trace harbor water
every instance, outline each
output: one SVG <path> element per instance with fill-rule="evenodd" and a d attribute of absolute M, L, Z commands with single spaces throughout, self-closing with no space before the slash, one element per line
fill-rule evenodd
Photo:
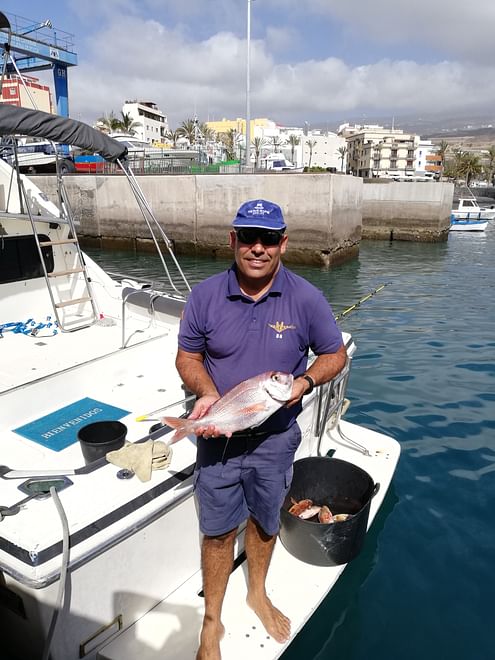
<path fill-rule="evenodd" d="M 345 419 L 395 437 L 402 445 L 402 454 L 392 485 L 382 507 L 369 532 L 362 553 L 348 565 L 337 584 L 283 656 L 283 660 L 371 660 L 488 660 L 495 657 L 492 640 L 492 614 L 495 574 L 493 567 L 495 555 L 495 326 L 495 225 L 492 220 L 486 233 L 452 233 L 446 243 L 362 242 L 359 257 L 333 269 L 293 268 L 323 290 L 337 314 L 382 285 L 387 285 L 340 321 L 342 329 L 351 332 L 357 346 L 348 391 L 351 406 Z M 158 258 L 148 256 L 91 250 L 87 252 L 107 269 L 158 282 L 163 279 Z M 229 262 L 190 258 L 180 260 L 191 284 L 224 268 Z"/>

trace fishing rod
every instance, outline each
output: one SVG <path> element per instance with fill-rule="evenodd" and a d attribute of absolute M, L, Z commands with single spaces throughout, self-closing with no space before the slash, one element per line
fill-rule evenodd
<path fill-rule="evenodd" d="M 159 421 L 159 417 L 156 417 L 157 414 L 178 405 L 187 403 L 196 399 L 196 395 L 192 394 L 180 400 L 149 412 L 143 415 L 136 417 L 135 421 L 139 422 L 144 421 Z"/>
<path fill-rule="evenodd" d="M 369 293 L 351 306 L 346 309 L 339 314 L 335 318 L 336 321 L 346 316 L 353 311 L 354 311 L 360 307 L 362 303 L 364 303 L 391 283 L 392 282 L 388 282 L 381 285 Z"/>

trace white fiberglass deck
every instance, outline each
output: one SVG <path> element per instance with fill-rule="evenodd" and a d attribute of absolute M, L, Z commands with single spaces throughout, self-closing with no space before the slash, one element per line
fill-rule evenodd
<path fill-rule="evenodd" d="M 247 589 L 245 561 L 231 573 L 221 617 L 227 631 L 221 645 L 222 660 L 274 659 L 278 657 L 308 620 L 336 581 L 346 566 L 315 566 L 296 559 L 285 548 L 278 539 L 267 578 L 267 591 L 270 598 L 292 621 L 291 639 L 285 644 L 280 644 L 269 637 L 258 619 L 245 602 Z M 101 650 L 96 657 L 100 660 L 154 660 L 160 656 L 171 660 L 191 660 L 197 651 L 204 610 L 203 599 L 199 594 L 202 588 L 201 570 L 195 574 L 173 593 Z M 398 460 L 400 451 L 398 443 L 390 438 L 342 421 L 342 428 L 346 435 L 366 446 L 372 455 L 367 457 L 341 441 L 334 430 L 324 446 L 335 449 L 335 457 L 352 462 L 365 470 L 380 487 L 372 500 L 368 524 L 369 528 L 386 494 Z M 239 539 L 242 546 L 242 534 Z"/>

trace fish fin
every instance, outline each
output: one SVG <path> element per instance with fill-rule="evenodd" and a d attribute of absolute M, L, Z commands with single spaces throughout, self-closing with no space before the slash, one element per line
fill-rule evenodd
<path fill-rule="evenodd" d="M 161 417 L 162 421 L 169 426 L 174 429 L 178 429 L 184 426 L 185 422 L 184 418 L 170 417 Z"/>
<path fill-rule="evenodd" d="M 163 417 L 162 420 L 165 424 L 176 430 L 174 434 L 168 444 L 171 445 L 187 436 L 189 432 L 188 428 L 183 418 L 169 417 Z"/>
<path fill-rule="evenodd" d="M 244 414 L 250 414 L 258 412 L 262 412 L 266 410 L 267 408 L 265 403 L 261 402 L 246 406 L 245 408 L 240 409 L 239 413 Z"/>

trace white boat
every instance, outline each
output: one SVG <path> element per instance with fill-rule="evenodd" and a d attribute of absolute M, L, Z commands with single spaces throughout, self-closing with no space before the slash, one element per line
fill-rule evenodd
<path fill-rule="evenodd" d="M 452 213 L 449 231 L 485 231 L 488 225 L 488 220 L 483 218 L 479 215 L 471 217 L 460 217 L 462 218 L 455 217 Z"/>
<path fill-rule="evenodd" d="M 172 253 L 161 256 L 170 276 L 171 293 L 155 291 L 149 284 L 111 277 L 81 251 L 62 178 L 58 178 L 61 206 L 57 207 L 28 179 L 0 160 L 0 250 L 0 328 L 2 355 L 0 374 L 0 441 L 2 448 L 0 475 L 0 609 L 2 654 L 25 660 L 94 660 L 163 658 L 189 660 L 195 655 L 203 614 L 200 562 L 200 538 L 192 484 L 196 442 L 193 436 L 174 444 L 171 465 L 164 470 L 153 470 L 149 481 L 140 481 L 132 471 L 119 469 L 103 457 L 85 466 L 76 435 L 88 420 L 118 419 L 127 426 L 127 441 L 138 443 L 147 438 L 167 440 L 173 431 L 163 426 L 149 435 L 152 412 L 169 406 L 168 415 L 185 414 L 191 405 L 174 366 L 179 320 L 190 287 Z M 304 437 L 296 458 L 333 455 L 365 471 L 375 485 L 369 507 L 368 528 L 379 510 L 393 476 L 400 452 L 399 444 L 390 437 L 341 420 L 354 345 L 349 335 L 344 335 L 349 357 L 345 370 L 331 383 L 318 388 L 306 399 L 298 420 Z M 278 540 L 267 579 L 268 594 L 292 620 L 292 638 L 304 626 L 347 565 L 317 566 L 298 559 Z M 0 109 L 0 135 L 21 130 L 65 142 L 71 132 L 73 145 L 96 152 L 122 166 L 155 241 L 171 245 L 155 218 L 125 160 L 125 147 L 69 118 L 50 123 L 46 114 L 2 105 Z M 291 641 L 281 645 L 269 638 L 246 604 L 242 529 L 236 545 L 237 563 L 229 582 L 223 613 L 227 633 L 221 645 L 223 659 L 277 659 Z M 136 421 L 148 412 L 147 422 Z"/>
<path fill-rule="evenodd" d="M 20 138 L 13 138 L 0 145 L 0 157 L 11 165 L 17 162 L 21 172 L 26 174 L 47 173 L 56 173 L 57 169 L 57 160 L 60 173 L 64 174 L 76 172 L 72 157 L 64 151 L 61 145 L 55 144 L 52 141 L 27 137 L 18 137 Z M 16 140 L 16 148 L 17 154 L 14 154 L 14 139 Z"/>
<path fill-rule="evenodd" d="M 474 196 L 470 198 L 460 198 L 457 207 L 452 210 L 452 216 L 457 219 L 465 219 L 481 221 L 484 220 L 489 220 L 495 218 L 495 204 L 491 207 L 480 207 L 475 197 Z"/>

